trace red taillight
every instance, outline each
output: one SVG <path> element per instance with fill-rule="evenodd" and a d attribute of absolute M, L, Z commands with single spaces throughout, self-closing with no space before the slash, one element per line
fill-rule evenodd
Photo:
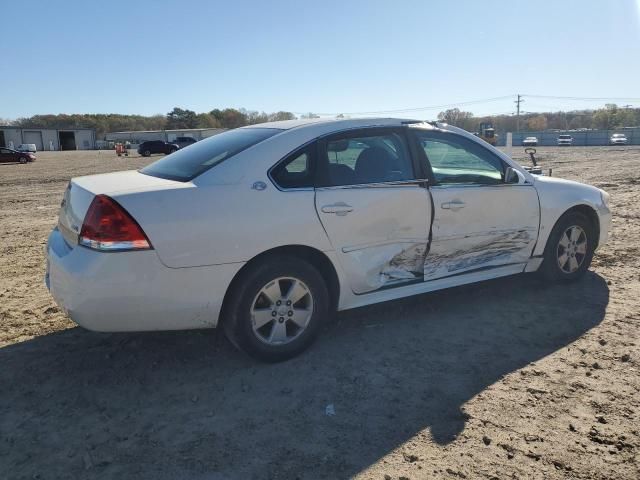
<path fill-rule="evenodd" d="M 86 214 L 79 236 L 79 243 L 84 246 L 95 249 L 111 251 L 124 250 L 151 249 L 151 245 L 143 230 L 138 224 L 116 201 L 105 195 L 96 195 L 93 200 Z"/>

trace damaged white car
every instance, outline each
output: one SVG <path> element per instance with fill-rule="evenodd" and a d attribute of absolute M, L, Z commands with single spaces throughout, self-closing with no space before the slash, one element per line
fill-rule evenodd
<path fill-rule="evenodd" d="M 74 178 L 65 192 L 58 224 L 49 237 L 46 282 L 58 304 L 80 325 L 96 331 L 135 331 L 222 327 L 234 344 L 257 358 L 269 361 L 284 360 L 304 350 L 316 336 L 323 321 L 331 312 L 518 273 L 539 271 L 552 281 L 578 280 L 588 268 L 595 250 L 606 241 L 611 218 L 607 192 L 575 182 L 533 175 L 498 150 L 463 130 L 445 125 L 392 119 L 360 119 L 356 120 L 310 120 L 269 123 L 228 131 L 180 150 L 140 170 Z"/>

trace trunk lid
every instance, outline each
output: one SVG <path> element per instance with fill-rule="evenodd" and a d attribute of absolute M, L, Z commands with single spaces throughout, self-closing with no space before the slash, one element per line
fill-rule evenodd
<path fill-rule="evenodd" d="M 192 186 L 189 182 L 179 182 L 150 176 L 142 174 L 137 171 L 124 171 L 104 174 L 80 177 L 71 179 L 64 194 L 59 213 L 58 228 L 69 245 L 74 246 L 78 244 L 78 238 L 85 216 L 94 197 L 100 194 L 111 195 L 127 193 L 140 192 Z"/>

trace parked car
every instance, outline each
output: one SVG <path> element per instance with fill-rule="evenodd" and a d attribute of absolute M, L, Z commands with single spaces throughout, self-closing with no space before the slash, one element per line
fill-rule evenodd
<path fill-rule="evenodd" d="M 27 152 L 36 153 L 37 149 L 35 144 L 20 144 L 17 148 L 18 151 L 23 152 Z"/>
<path fill-rule="evenodd" d="M 523 140 L 522 145 L 525 146 L 537 146 L 538 142 L 538 141 L 537 137 L 527 137 Z"/>
<path fill-rule="evenodd" d="M 183 137 L 177 137 L 174 143 L 178 145 L 180 147 L 178 148 L 183 148 L 197 142 L 194 138 L 186 136 L 181 136 Z"/>
<path fill-rule="evenodd" d="M 6 148 L 0 148 L 0 163 L 11 163 L 15 162 L 19 163 L 24 164 L 35 161 L 36 159 L 35 155 L 29 152 L 23 152 L 12 149 Z"/>
<path fill-rule="evenodd" d="M 155 140 L 151 141 L 146 141 L 140 144 L 138 148 L 138 152 L 140 155 L 148 157 L 152 154 L 170 154 L 180 149 L 179 145 L 172 143 L 167 142 L 160 140 Z"/>
<path fill-rule="evenodd" d="M 610 137 L 609 142 L 610 145 L 626 145 L 628 142 L 626 135 L 619 133 L 615 133 Z"/>
<path fill-rule="evenodd" d="M 611 218 L 608 194 L 598 188 L 562 179 L 531 174 L 505 154 L 464 130 L 444 124 L 386 119 L 283 121 L 234 129 L 206 139 L 137 170 L 73 178 L 65 191 L 58 224 L 48 237 L 46 283 L 59 306 L 79 325 L 97 331 L 136 331 L 222 327 L 235 345 L 259 359 L 274 361 L 288 359 L 307 348 L 332 312 L 518 273 L 539 271 L 548 281 L 569 282 L 583 277 L 597 248 L 606 242 Z"/>
<path fill-rule="evenodd" d="M 571 146 L 573 143 L 573 139 L 571 135 L 559 135 L 557 139 L 557 145 L 560 146 Z"/>

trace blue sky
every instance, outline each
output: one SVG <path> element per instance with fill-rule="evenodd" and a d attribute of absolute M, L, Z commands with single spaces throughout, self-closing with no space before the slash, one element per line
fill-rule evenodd
<path fill-rule="evenodd" d="M 502 0 L 428 1 L 424 0 L 220 1 L 5 1 L 2 5 L 3 60 L 0 69 L 0 118 L 14 118 L 41 113 L 116 113 L 163 114 L 178 106 L 201 112 L 224 107 L 246 108 L 251 110 L 332 113 L 368 112 L 440 105 L 520 94 L 571 97 L 621 97 L 616 103 L 640 106 L 640 0 Z M 601 106 L 606 100 L 590 101 L 525 97 L 524 111 L 538 111 Z M 459 107 L 479 114 L 514 112 L 513 97 Z M 434 118 L 443 107 L 397 114 L 418 118 Z"/>

